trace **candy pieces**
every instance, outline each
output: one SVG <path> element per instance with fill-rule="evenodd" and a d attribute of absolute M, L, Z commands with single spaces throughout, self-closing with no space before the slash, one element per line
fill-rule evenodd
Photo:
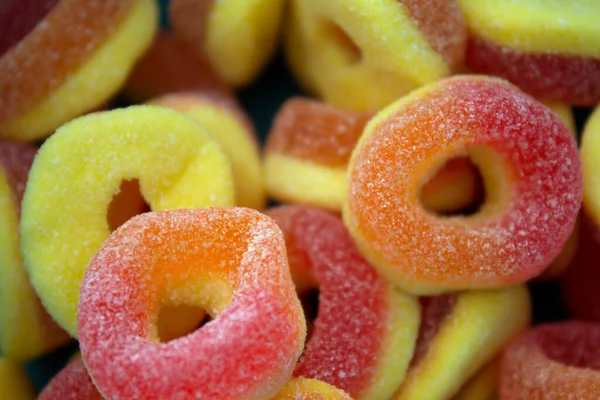
<path fill-rule="evenodd" d="M 401 383 L 412 354 L 418 329 L 419 317 L 418 304 L 414 298 L 397 290 L 389 284 L 364 260 L 338 217 L 318 209 L 298 206 L 284 206 L 267 211 L 283 231 L 290 260 L 290 268 L 300 296 L 306 291 L 315 288 L 319 289 L 319 305 L 312 335 L 306 343 L 305 350 L 293 375 L 318 379 L 342 389 L 357 399 L 388 399 Z"/>
<path fill-rule="evenodd" d="M 26 361 L 53 350 L 68 341 L 69 337 L 48 315 L 31 285 L 22 258 L 20 249 L 19 226 L 21 203 L 29 169 L 36 153 L 36 148 L 30 145 L 0 141 L 0 222 L 0 300 L 0 348 L 4 356 L 13 360 Z"/>
<path fill-rule="evenodd" d="M 233 102 L 220 100 L 210 96 L 188 92 L 168 95 L 152 100 L 150 104 L 167 107 L 188 115 L 200 123 L 206 131 L 219 145 L 228 158 L 231 165 L 235 185 L 236 199 L 236 205 L 250 208 L 263 209 L 265 205 L 265 195 L 262 168 L 256 136 L 250 120 L 246 114 Z"/>
<path fill-rule="evenodd" d="M 600 10 L 595 0 L 564 1 L 551 3 L 541 0 L 529 0 L 525 1 L 511 0 L 500 2 L 492 0 L 458 0 L 467 21 L 472 36 L 468 48 L 466 61 L 469 68 L 474 72 L 500 76 L 512 82 L 536 97 L 560 101 L 582 106 L 591 106 L 600 102 L 600 29 L 597 22 L 600 17 Z"/>
<path fill-rule="evenodd" d="M 7 359 L 0 357 L 0 393 L 4 399 L 32 400 L 36 398 L 35 391 L 24 370 L 17 364 Z"/>
<path fill-rule="evenodd" d="M 286 48 L 291 68 L 306 88 L 314 92 L 326 102 L 338 107 L 356 110 L 376 110 L 388 104 L 412 89 L 437 80 L 456 70 L 462 63 L 466 46 L 467 35 L 466 26 L 455 0 L 420 1 L 416 0 L 388 1 L 358 0 L 335 0 L 329 1 L 295 0 L 291 2 L 287 23 Z"/>
<path fill-rule="evenodd" d="M 506 342 L 528 326 L 530 315 L 530 306 L 527 288 L 521 285 L 506 289 L 483 291 L 474 291 L 428 298 L 422 298 L 422 320 L 414 356 L 406 378 L 393 399 L 398 400 L 416 399 L 420 400 L 447 399 L 458 392 L 462 385 L 466 382 L 495 356 Z"/>
<path fill-rule="evenodd" d="M 540 326 L 522 334 L 507 347 L 502 355 L 500 389 L 500 399 L 520 400 L 539 399 L 589 399 L 596 398 L 600 392 L 600 341 L 600 325 L 591 323 L 575 322 L 565 322 Z"/>
<path fill-rule="evenodd" d="M 500 364 L 499 360 L 495 360 L 484 367 L 472 378 L 467 382 L 456 396 L 452 397 L 452 400 L 496 400 L 497 398 L 500 370 Z"/>
<path fill-rule="evenodd" d="M 284 0 L 230 0 L 226 1 L 188 0 L 171 0 L 169 15 L 174 35 L 200 55 L 206 54 L 216 71 L 231 85 L 238 86 L 247 84 L 257 77 L 274 52 L 283 11 Z"/>
<path fill-rule="evenodd" d="M 76 358 L 68 363 L 48 384 L 41 392 L 38 400 L 100 400 L 104 399 L 94 385 L 81 358 Z"/>
<path fill-rule="evenodd" d="M 73 336 L 77 336 L 76 321 L 79 287 L 88 263 L 101 244 L 118 225 L 107 218 L 113 196 L 141 196 L 135 192 L 118 192 L 124 181 L 135 181 L 143 198 L 152 210 L 174 209 L 233 204 L 233 186 L 229 164 L 217 143 L 213 142 L 197 123 L 175 111 L 153 106 L 135 106 L 127 108 L 98 113 L 78 118 L 60 128 L 40 149 L 33 165 L 24 197 L 21 227 L 23 256 L 33 284 L 50 314 Z M 133 215 L 121 215 L 120 223 Z"/>
<path fill-rule="evenodd" d="M 600 171 L 600 108 L 597 108 L 589 118 L 585 125 L 581 145 L 581 157 L 583 168 L 584 192 L 584 204 L 588 213 L 595 223 L 597 227 L 600 227 L 600 176 L 597 171 Z"/>
<path fill-rule="evenodd" d="M 353 400 L 350 396 L 341 390 L 324 382 L 314 379 L 310 379 L 299 377 L 289 381 L 281 392 L 271 400 Z"/>
<path fill-rule="evenodd" d="M 207 94 L 213 94 L 221 97 L 234 98 L 232 91 L 214 71 L 205 57 L 192 54 L 167 33 L 161 31 L 156 36 L 150 48 L 135 65 L 123 89 L 128 98 L 137 102 L 142 102 L 154 97 L 166 94 L 184 91 L 197 91 Z"/>
<path fill-rule="evenodd" d="M 340 211 L 345 193 L 347 174 L 347 167 L 352 152 L 368 120 L 372 117 L 372 113 L 364 113 L 342 110 L 318 101 L 302 98 L 293 98 L 285 102 L 276 116 L 266 144 L 265 169 L 267 188 L 271 196 L 282 201 L 311 205 L 335 211 Z M 426 209 L 444 213 L 463 209 L 476 202 L 482 189 L 479 185 L 476 168 L 464 158 L 450 161 L 440 169 L 437 175 L 423 185 L 421 196 Z"/>
<path fill-rule="evenodd" d="M 153 0 L 94 1 L 76 0 L 72 1 L 61 1 L 20 41 L 5 52 L 0 59 L 0 133 L 2 137 L 20 140 L 32 140 L 45 137 L 62 124 L 86 112 L 97 108 L 118 90 L 136 60 L 149 45 L 157 25 L 157 6 Z M 41 1 L 37 7 L 45 7 Z"/>
<path fill-rule="evenodd" d="M 502 81 L 483 77 L 461 76 L 441 81 L 414 92 L 385 109 L 369 122 L 351 160 L 348 195 L 344 207 L 344 220 L 364 255 L 382 274 L 402 288 L 415 293 L 436 293 L 463 288 L 491 288 L 522 282 L 540 273 L 558 254 L 573 228 L 581 200 L 581 167 L 575 140 L 567 128 L 549 109 Z M 486 200 L 475 215 L 446 218 L 433 215 L 424 210 L 418 200 L 419 187 L 429 174 L 448 159 L 467 154 L 479 168 L 486 191 Z"/>
<path fill-rule="evenodd" d="M 289 273 L 283 235 L 271 219 L 253 210 L 241 208 L 209 208 L 148 213 L 135 217 L 114 232 L 104 243 L 89 265 L 82 287 L 78 318 L 81 352 L 95 384 L 107 398 L 133 398 L 158 399 L 187 397 L 225 399 L 270 398 L 276 395 L 290 378 L 305 339 L 305 319 Z M 185 304 L 203 307 L 214 319 L 187 336 L 165 343 L 159 343 L 157 333 L 157 315 L 161 306 Z"/>

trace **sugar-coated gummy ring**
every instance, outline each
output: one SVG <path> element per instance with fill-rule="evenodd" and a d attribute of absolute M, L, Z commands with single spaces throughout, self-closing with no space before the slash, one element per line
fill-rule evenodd
<path fill-rule="evenodd" d="M 484 367 L 472 378 L 463 386 L 458 394 L 452 397 L 452 400 L 496 400 L 498 397 L 498 393 L 500 362 L 498 358 Z"/>
<path fill-rule="evenodd" d="M 334 211 L 341 211 L 346 185 L 348 164 L 352 153 L 372 113 L 342 110 L 322 102 L 305 98 L 291 98 L 284 103 L 275 118 L 266 143 L 265 170 L 267 189 L 272 197 L 282 201 L 310 205 Z M 477 177 L 477 171 L 471 163 L 463 159 L 454 159 L 444 165 L 436 175 L 423 185 L 421 198 L 426 209 L 441 212 L 451 212 L 463 209 L 474 203 L 481 191 Z"/>
<path fill-rule="evenodd" d="M 600 227 L 600 174 L 597 172 L 600 171 L 600 106 L 592 114 L 586 122 L 581 142 L 581 157 L 583 169 L 584 191 L 584 204 L 588 213 L 598 227 Z"/>
<path fill-rule="evenodd" d="M 130 74 L 128 79 L 123 88 L 123 92 L 129 100 L 137 103 L 146 101 L 151 98 L 166 94 L 184 91 L 196 91 L 218 95 L 234 99 L 234 93 L 216 73 L 205 57 L 194 54 L 177 41 L 167 32 L 159 31 L 150 47 L 136 64 Z"/>
<path fill-rule="evenodd" d="M 29 360 L 55 349 L 69 340 L 69 335 L 61 329 L 57 325 L 47 313 L 30 283 L 23 261 L 20 249 L 19 224 L 21 209 L 21 202 L 29 171 L 37 149 L 31 145 L 0 140 L 0 222 L 0 254 L 2 255 L 0 265 L 0 348 L 4 356 L 20 362 Z"/>
<path fill-rule="evenodd" d="M 400 385 L 411 357 L 417 335 L 419 322 L 419 306 L 415 298 L 396 289 L 379 275 L 364 259 L 360 254 L 339 217 L 319 209 L 301 206 L 283 206 L 269 210 L 266 214 L 274 219 L 284 233 L 293 279 L 300 294 L 312 288 L 319 288 L 319 304 L 313 332 L 306 344 L 304 352 L 293 375 L 322 380 L 341 389 L 357 399 L 388 399 Z"/>
<path fill-rule="evenodd" d="M 236 205 L 261 210 L 265 207 L 266 196 L 264 186 L 263 173 L 259 147 L 255 132 L 249 117 L 236 103 L 226 98 L 220 98 L 214 95 L 190 92 L 182 92 L 162 96 L 149 101 L 149 104 L 170 108 L 187 115 L 193 118 L 203 126 L 210 137 L 218 143 L 230 162 L 235 185 Z"/>
<path fill-rule="evenodd" d="M 347 393 L 320 380 L 298 377 L 290 380 L 281 392 L 271 400 L 353 400 Z"/>
<path fill-rule="evenodd" d="M 124 81 L 133 64 L 149 45 L 157 25 L 157 6 L 154 0 L 114 0 L 98 1 L 78 0 L 42 1 L 34 2 L 26 0 L 20 6 L 26 8 L 27 13 L 17 7 L 4 14 L 8 20 L 2 23 L 11 26 L 14 21 L 24 20 L 23 29 L 10 30 L 0 58 L 0 107 L 0 136 L 18 140 L 33 140 L 47 136 L 60 125 L 100 105 L 116 92 Z M 21 32 L 26 27 L 30 28 L 30 32 Z M 56 3 L 51 9 L 46 6 Z"/>
<path fill-rule="evenodd" d="M 105 397 L 157 399 L 189 397 L 209 399 L 262 399 L 274 397 L 290 378 L 302 350 L 306 332 L 304 315 L 290 276 L 283 236 L 273 221 L 257 211 L 241 208 L 210 208 L 153 212 L 135 217 L 114 232 L 104 243 L 88 267 L 81 291 L 78 320 L 82 356 L 95 384 Z M 189 304 L 204 308 L 214 319 L 187 336 L 165 343 L 158 342 L 156 323 L 158 309 L 165 304 Z"/>
<path fill-rule="evenodd" d="M 530 301 L 527 289 L 524 285 L 504 289 L 473 291 L 430 297 L 421 297 L 421 322 L 416 347 L 406 378 L 392 399 L 397 400 L 438 400 L 451 398 L 485 365 L 490 362 L 507 342 L 527 327 L 530 320 Z"/>
<path fill-rule="evenodd" d="M 103 398 L 92 382 L 84 363 L 80 357 L 72 360 L 47 384 L 39 395 L 38 400 L 102 400 Z"/>
<path fill-rule="evenodd" d="M 0 357 L 0 393 L 2 397 L 7 399 L 30 400 L 36 399 L 35 391 L 25 372 L 20 365 L 6 358 Z"/>
<path fill-rule="evenodd" d="M 572 321 L 538 326 L 516 338 L 502 353 L 500 385 L 500 400 L 545 399 L 552 400 L 576 398 L 581 399 L 597 398 L 600 391 L 600 325 L 593 323 Z"/>
<path fill-rule="evenodd" d="M 525 1 L 509 0 L 501 2 L 490 0 L 458 0 L 471 32 L 466 59 L 467 66 L 474 72 L 500 76 L 514 83 L 535 97 L 562 101 L 581 106 L 592 106 L 600 102 L 600 29 L 597 22 L 600 17 L 600 12 L 594 0 L 555 2 L 550 3 L 542 0 L 529 0 Z"/>
<path fill-rule="evenodd" d="M 175 36 L 195 50 L 197 54 L 206 54 L 218 73 L 231 85 L 238 86 L 247 84 L 256 78 L 275 50 L 285 2 L 281 0 L 229 0 L 225 1 L 205 0 L 172 0 L 169 7 L 169 18 Z"/>
<path fill-rule="evenodd" d="M 443 80 L 418 90 L 390 105 L 369 122 L 353 154 L 349 169 L 349 185 L 343 211 L 345 222 L 364 255 L 380 272 L 405 290 L 421 294 L 436 293 L 463 288 L 488 288 L 514 284 L 538 275 L 557 255 L 573 229 L 582 197 L 581 163 L 573 135 L 551 110 L 503 81 L 486 77 L 461 76 Z M 425 211 L 417 199 L 422 180 L 437 166 L 458 155 L 469 155 L 480 170 L 486 191 L 486 201 L 473 216 L 441 218 Z"/>
<path fill-rule="evenodd" d="M 235 204 L 230 165 L 216 142 L 212 141 L 199 125 L 189 118 L 171 110 L 154 106 L 133 106 L 128 108 L 93 114 L 78 118 L 60 128 L 40 149 L 31 170 L 24 197 L 21 223 L 22 249 L 24 260 L 32 282 L 49 313 L 73 336 L 77 335 L 76 318 L 80 284 L 89 261 L 111 231 L 107 216 L 112 197 L 119 192 L 122 183 L 137 179 L 141 194 L 152 210 L 187 208 Z M 132 215 L 144 211 L 132 209 Z M 124 204 L 121 211 L 132 205 Z"/>
<path fill-rule="evenodd" d="M 465 23 L 455 0 L 418 1 L 412 0 L 386 0 L 382 1 L 364 0 L 335 0 L 329 1 L 297 0 L 291 2 L 287 21 L 286 50 L 291 68 L 305 86 L 327 102 L 339 107 L 358 110 L 377 110 L 413 89 L 448 75 L 462 63 L 466 46 L 467 33 Z"/>

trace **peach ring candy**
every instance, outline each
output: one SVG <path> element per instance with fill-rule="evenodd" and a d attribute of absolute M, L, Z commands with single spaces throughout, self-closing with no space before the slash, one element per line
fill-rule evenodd
<path fill-rule="evenodd" d="M 264 186 L 263 174 L 258 142 L 251 120 L 246 114 L 234 101 L 200 93 L 189 92 L 166 95 L 150 101 L 149 104 L 170 108 L 187 115 L 191 117 L 201 124 L 212 139 L 218 143 L 230 162 L 235 185 L 236 205 L 262 210 L 265 206 L 266 196 Z"/>
<path fill-rule="evenodd" d="M 566 306 L 570 314 L 577 319 L 600 322 L 600 293 L 597 288 L 600 287 L 600 270 L 598 267 L 598 261 L 600 258 L 600 235 L 597 229 L 587 215 L 584 212 L 579 222 L 580 228 L 579 238 L 573 260 L 570 262 L 560 280 L 562 295 Z"/>
<path fill-rule="evenodd" d="M 574 227 L 582 196 L 581 165 L 575 139 L 564 123 L 548 108 L 506 82 L 494 78 L 475 76 L 459 76 L 442 80 L 413 92 L 383 110 L 369 122 L 353 154 L 349 168 L 349 184 L 343 210 L 344 220 L 364 255 L 383 275 L 407 291 L 422 294 L 432 294 L 464 288 L 493 288 L 523 282 L 541 273 L 559 253 Z M 457 156 L 469 156 L 480 171 L 485 189 L 485 201 L 474 214 L 445 217 L 426 211 L 419 201 L 419 187 L 440 165 Z"/>
<path fill-rule="evenodd" d="M 502 354 L 500 385 L 500 400 L 543 399 L 551 400 L 566 399 L 588 399 L 597 398 L 600 393 L 600 325 L 594 323 L 572 321 L 539 326 L 523 334 L 511 342 Z"/>
<path fill-rule="evenodd" d="M 473 291 L 421 298 L 422 321 L 413 358 L 404 381 L 392 400 L 435 400 L 448 399 L 457 394 L 463 385 L 494 358 L 505 344 L 528 326 L 530 318 L 530 301 L 527 289 L 523 284 L 509 288 L 492 290 Z"/>
<path fill-rule="evenodd" d="M 145 211 L 227 205 L 234 205 L 234 191 L 229 163 L 219 146 L 206 134 L 201 126 L 188 117 L 171 110 L 154 106 L 134 106 L 127 108 L 97 113 L 78 118 L 61 127 L 41 147 L 32 166 L 24 197 L 21 223 L 22 249 L 24 260 L 32 282 L 47 310 L 73 337 L 77 335 L 76 319 L 80 285 L 88 263 L 110 232 L 131 217 Z"/>
<path fill-rule="evenodd" d="M 84 363 L 80 357 L 71 361 L 47 384 L 39 395 L 38 400 L 63 400 L 67 399 L 80 400 L 102 400 L 103 398 L 92 382 Z"/>
<path fill-rule="evenodd" d="M 0 136 L 17 140 L 34 140 L 48 136 L 59 126 L 80 115 L 95 109 L 106 101 L 120 89 L 133 65 L 150 44 L 158 23 L 157 6 L 154 0 L 109 0 L 103 1 L 69 0 L 36 1 L 32 0 L 12 0 L 0 18 L 1 26 L 18 26 L 0 41 L 0 129 Z"/>
<path fill-rule="evenodd" d="M 318 379 L 343 390 L 356 399 L 389 399 L 401 383 L 412 355 L 419 324 L 419 305 L 415 298 L 398 290 L 381 277 L 364 259 L 356 247 L 339 217 L 322 210 L 301 206 L 283 206 L 269 210 L 266 214 L 274 219 L 283 232 L 289 256 L 291 274 L 300 297 L 305 299 L 305 294 L 318 290 L 318 313 L 302 356 L 294 372 L 295 376 Z"/>
<path fill-rule="evenodd" d="M 272 219 L 254 210 L 243 208 L 209 207 L 201 209 L 154 212 L 135 217 L 111 234 L 90 263 L 82 285 L 78 319 L 82 356 L 94 382 L 105 398 L 133 398 L 156 399 L 179 398 L 227 399 L 268 399 L 274 397 L 287 383 L 302 351 L 306 333 L 305 318 L 290 275 L 283 235 Z M 157 333 L 159 307 L 170 304 L 187 304 L 203 308 L 213 319 L 194 332 L 169 342 L 160 342 Z"/>
<path fill-rule="evenodd" d="M 581 156 L 583 168 L 584 192 L 584 206 L 589 215 L 593 220 L 597 227 L 600 227 L 600 132 L 600 106 L 592 114 L 587 121 L 585 125 L 581 142 Z"/>
<path fill-rule="evenodd" d="M 496 400 L 498 397 L 498 391 L 500 368 L 500 364 L 499 360 L 494 360 L 483 368 L 463 386 L 458 394 L 452 397 L 452 400 Z"/>
<path fill-rule="evenodd" d="M 345 192 L 347 169 L 351 154 L 359 139 L 366 124 L 373 114 L 343 110 L 312 99 L 298 97 L 287 100 L 276 115 L 266 144 L 265 171 L 268 191 L 272 197 L 280 201 L 310 205 L 340 212 Z M 466 159 L 455 159 L 440 169 L 439 173 L 422 187 L 422 197 L 425 208 L 439 212 L 451 212 L 466 208 L 475 202 L 482 189 L 479 184 L 476 168 Z"/>
<path fill-rule="evenodd" d="M 281 0 L 172 0 L 169 7 L 169 18 L 174 35 L 198 54 L 207 56 L 213 66 L 226 82 L 235 86 L 246 85 L 256 78 L 275 51 L 285 2 Z"/>
<path fill-rule="evenodd" d="M 216 73 L 210 65 L 206 58 L 193 54 L 166 32 L 159 31 L 149 49 L 135 65 L 123 89 L 124 93 L 129 100 L 136 102 L 144 102 L 151 98 L 166 94 L 184 91 L 197 91 L 233 99 L 234 95 L 232 91 Z"/>
<path fill-rule="evenodd" d="M 500 2 L 493 0 L 458 0 L 471 32 L 466 59 L 467 66 L 474 72 L 503 77 L 537 98 L 560 101 L 579 106 L 592 106 L 600 102 L 600 28 L 597 22 L 600 18 L 600 8 L 595 0 L 558 1 L 549 3 L 543 0 L 509 0 Z"/>
<path fill-rule="evenodd" d="M 4 399 L 27 400 L 32 400 L 36 398 L 35 391 L 24 370 L 16 363 L 6 358 L 0 357 L 0 393 Z"/>
<path fill-rule="evenodd" d="M 299 377 L 290 380 L 279 394 L 271 400 L 353 400 L 349 395 L 336 387 L 315 379 L 310 379 Z"/>
<path fill-rule="evenodd" d="M 305 88 L 332 105 L 347 109 L 369 111 L 380 109 L 413 89 L 435 81 L 457 71 L 464 59 L 467 40 L 466 25 L 456 1 L 450 0 L 421 1 L 417 0 L 332 0 L 328 1 L 310 0 L 295 0 L 290 2 L 286 25 L 286 39 L 285 46 L 290 67 Z"/>
<path fill-rule="evenodd" d="M 0 140 L 0 222 L 0 300 L 0 348 L 4 357 L 21 362 L 32 359 L 57 348 L 69 340 L 69 335 L 61 329 L 57 325 L 47 313 L 30 283 L 20 250 L 19 223 L 21 208 L 21 201 L 27 180 L 27 176 L 37 149 L 31 145 Z"/>

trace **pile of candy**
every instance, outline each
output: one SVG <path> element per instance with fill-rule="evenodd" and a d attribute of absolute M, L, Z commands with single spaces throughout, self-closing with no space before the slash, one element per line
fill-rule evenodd
<path fill-rule="evenodd" d="M 599 399 L 600 393 L 600 110 L 593 112 L 578 136 L 571 106 L 594 108 L 600 101 L 600 4 L 595 0 L 171 0 L 165 10 L 171 31 L 158 29 L 159 4 L 154 0 L 7 0 L 0 6 L 0 399 L 33 399 L 37 395 L 21 365 L 77 339 L 80 350 L 40 393 L 39 399 L 345 399 L 384 400 Z M 234 90 L 256 80 L 276 50 L 280 39 L 292 74 L 312 97 L 287 98 L 275 115 L 263 152 L 252 121 L 238 103 Z M 557 279 L 573 320 L 532 326 L 528 280 Z M 116 94 L 132 105 L 120 108 L 113 106 Z M 284 204 L 267 208 L 268 198 Z"/>

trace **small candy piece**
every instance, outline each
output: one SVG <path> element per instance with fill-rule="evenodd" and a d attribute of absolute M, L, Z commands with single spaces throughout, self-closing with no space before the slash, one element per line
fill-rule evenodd
<path fill-rule="evenodd" d="M 496 400 L 498 397 L 498 391 L 500 372 L 500 364 L 499 360 L 494 360 L 486 366 L 481 369 L 476 375 L 467 382 L 456 396 L 452 397 L 452 400 Z"/>
<path fill-rule="evenodd" d="M 489 288 L 510 285 L 527 280 L 543 271 L 558 254 L 572 231 L 581 202 L 581 164 L 573 135 L 552 111 L 505 82 L 487 77 L 459 76 L 437 82 L 414 92 L 385 109 L 369 122 L 351 159 L 348 194 L 344 207 L 344 220 L 364 255 L 382 274 L 402 288 L 414 293 L 429 294 L 464 288 Z M 419 187 L 431 171 L 457 155 L 468 155 L 479 168 L 486 191 L 486 200 L 477 212 L 470 216 L 439 217 L 425 211 L 419 201 Z"/>
<path fill-rule="evenodd" d="M 57 348 L 69 340 L 69 335 L 61 329 L 57 325 L 47 313 L 30 283 L 23 261 L 20 249 L 19 224 L 21 209 L 21 201 L 27 180 L 27 176 L 37 149 L 27 144 L 13 143 L 0 140 L 0 222 L 0 292 L 0 346 L 3 356 L 21 362 L 32 359 Z"/>
<path fill-rule="evenodd" d="M 508 0 L 500 2 L 493 0 L 458 0 L 471 31 L 466 60 L 467 66 L 474 72 L 499 76 L 512 82 L 533 96 L 583 106 L 592 106 L 600 102 L 600 29 L 597 22 L 600 18 L 600 9 L 596 0 L 582 0 L 549 2 L 544 0 Z"/>
<path fill-rule="evenodd" d="M 600 227 L 600 132 L 600 106 L 592 114 L 587 121 L 584 128 L 581 144 L 581 157 L 583 169 L 584 198 L 583 196 L 584 206 L 597 227 Z"/>
<path fill-rule="evenodd" d="M 0 357 L 0 394 L 3 399 L 28 400 L 36 399 L 35 391 L 24 370 L 17 364 L 5 358 Z"/>
<path fill-rule="evenodd" d="M 467 33 L 465 22 L 455 0 L 420 1 L 416 0 L 385 1 L 367 0 L 295 0 L 290 2 L 288 19 L 285 24 L 287 28 L 286 43 L 289 64 L 303 85 L 327 103 L 347 109 L 369 111 L 380 109 L 413 89 L 449 75 L 458 69 L 462 63 L 466 49 Z"/>
<path fill-rule="evenodd" d="M 570 266 L 578 251 L 580 231 L 580 218 L 578 218 L 573 230 L 567 241 L 559 254 L 542 274 L 538 278 L 542 280 L 553 279 L 562 275 L 566 269 Z"/>
<path fill-rule="evenodd" d="M 412 354 L 419 326 L 419 307 L 416 299 L 396 289 L 386 281 L 363 259 L 339 217 L 318 209 L 300 206 L 282 206 L 268 211 L 267 215 L 271 216 L 283 231 L 290 260 L 290 268 L 300 296 L 306 291 L 319 289 L 319 304 L 313 332 L 306 344 L 304 352 L 293 375 L 318 379 L 342 389 L 357 399 L 389 399 L 401 383 Z"/>
<path fill-rule="evenodd" d="M 421 298 L 422 320 L 414 356 L 406 378 L 400 388 L 394 396 L 392 400 L 438 400 L 451 398 L 478 370 L 491 361 L 505 344 L 509 340 L 528 326 L 530 317 L 530 301 L 526 286 L 520 285 L 506 289 L 464 292 L 460 294 L 454 294 Z"/>
<path fill-rule="evenodd" d="M 566 269 L 560 280 L 563 298 L 566 306 L 572 316 L 578 319 L 600 322 L 600 292 L 598 289 L 600 286 L 600 268 L 598 268 L 598 260 L 600 260 L 600 235 L 592 222 L 586 214 L 583 212 L 579 222 L 580 231 L 575 256 Z"/>
<path fill-rule="evenodd" d="M 122 85 L 134 63 L 150 44 L 157 25 L 157 7 L 154 0 L 113 0 L 97 1 L 81 0 L 39 1 L 24 0 L 21 5 L 0 16 L 0 25 L 5 26 L 9 20 L 26 18 L 27 22 L 0 46 L 0 136 L 17 140 L 35 140 L 51 134 L 56 128 L 75 117 L 94 109 L 110 98 Z M 25 13 L 18 7 L 23 7 L 32 14 Z M 32 30 L 23 33 L 25 26 Z M 47 7 L 54 2 L 54 8 Z"/>
<path fill-rule="evenodd" d="M 22 251 L 31 280 L 45 306 L 58 323 L 72 335 L 77 336 L 76 318 L 80 284 L 89 261 L 112 230 L 132 216 L 148 209 L 140 208 L 131 210 L 131 214 L 117 213 L 118 218 L 111 213 L 111 199 L 117 194 L 115 202 L 122 196 L 133 196 L 144 206 L 147 201 L 151 210 L 187 208 L 233 204 L 233 187 L 229 164 L 217 143 L 211 140 L 201 127 L 191 119 L 171 110 L 153 106 L 134 106 L 127 108 L 93 114 L 78 118 L 60 128 L 40 149 L 31 170 L 23 202 L 23 213 L 21 221 Z M 135 182 L 124 185 L 124 181 Z"/>
<path fill-rule="evenodd" d="M 161 31 L 156 36 L 150 48 L 135 65 L 123 89 L 126 96 L 134 102 L 144 102 L 151 98 L 166 94 L 184 91 L 195 91 L 233 99 L 234 95 L 232 91 L 214 71 L 205 57 L 192 54 L 166 32 Z"/>
<path fill-rule="evenodd" d="M 500 393 L 500 400 L 520 400 L 543 399 L 547 400 L 582 399 L 597 399 L 600 394 L 600 325 L 592 323 L 578 322 L 573 321 L 539 326 L 524 333 L 513 341 L 503 352 L 501 364 Z"/>
<path fill-rule="evenodd" d="M 262 166 L 256 134 L 249 118 L 245 113 L 235 102 L 222 100 L 203 94 L 189 92 L 183 93 L 166 95 L 150 101 L 149 104 L 170 108 L 192 117 L 204 127 L 209 136 L 217 142 L 229 160 L 235 184 L 236 200 L 236 205 L 262 210 L 265 205 L 266 195 L 265 195 Z"/>
<path fill-rule="evenodd" d="M 290 276 L 283 235 L 271 219 L 253 210 L 242 208 L 211 207 L 202 209 L 180 210 L 148 213 L 135 217 L 114 232 L 102 245 L 88 267 L 81 290 L 78 318 L 81 352 L 94 382 L 106 398 L 133 398 L 156 399 L 187 398 L 220 399 L 268 399 L 276 395 L 291 377 L 305 339 L 305 319 Z M 162 306 L 184 304 L 203 307 L 214 320 L 184 337 L 165 343 L 160 342 L 157 333 L 158 312 Z"/>
<path fill-rule="evenodd" d="M 321 381 L 314 379 L 310 379 L 299 377 L 290 380 L 279 394 L 271 400 L 352 400 L 352 398 L 345 392 L 333 386 Z"/>
<path fill-rule="evenodd" d="M 342 110 L 318 101 L 305 98 L 292 98 L 285 102 L 276 116 L 266 144 L 265 169 L 267 188 L 271 196 L 280 201 L 310 205 L 340 212 L 346 187 L 347 169 L 351 154 L 366 124 L 373 114 Z M 443 166 L 435 177 L 423 185 L 421 196 L 426 209 L 443 213 L 448 213 L 466 208 L 476 202 L 482 189 L 479 185 L 476 168 L 466 159 L 453 159 Z"/>
<path fill-rule="evenodd" d="M 70 361 L 46 386 L 39 395 L 38 400 L 103 400 L 102 396 L 93 383 L 84 364 L 83 360 L 79 357 Z"/>
<path fill-rule="evenodd" d="M 198 54 L 207 56 L 218 73 L 230 84 L 236 86 L 246 85 L 256 78 L 271 57 L 275 50 L 285 2 L 281 0 L 172 0 L 169 9 L 169 17 L 174 35 Z"/>

